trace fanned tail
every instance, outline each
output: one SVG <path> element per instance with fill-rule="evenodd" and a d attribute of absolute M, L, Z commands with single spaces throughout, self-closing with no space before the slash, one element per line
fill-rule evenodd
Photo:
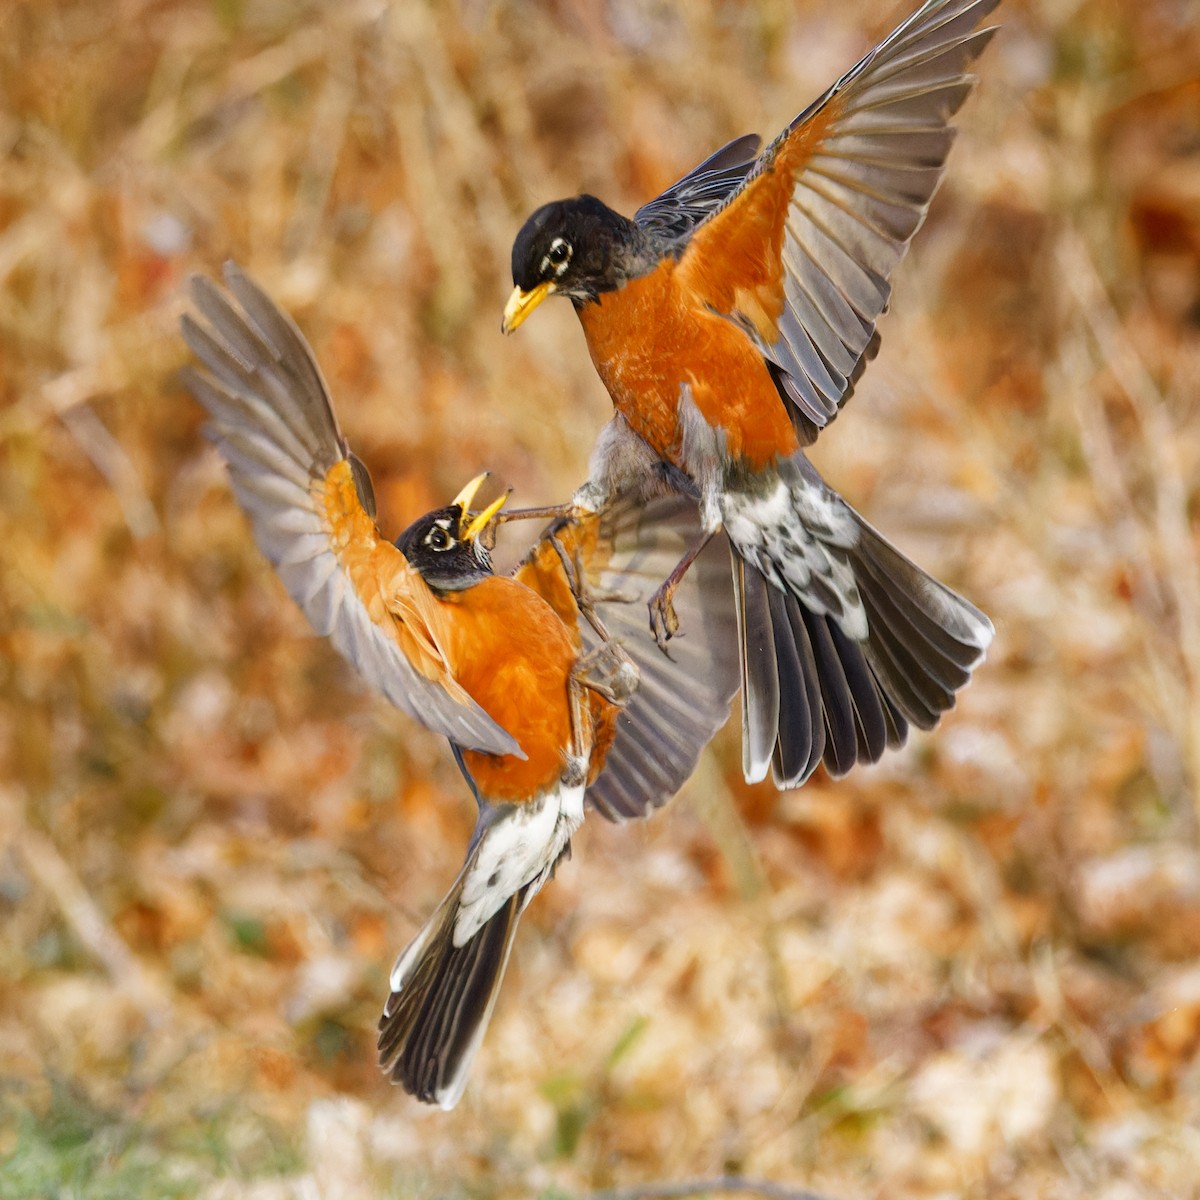
<path fill-rule="evenodd" d="M 975 667 L 982 662 L 995 632 L 991 621 L 977 607 L 912 563 L 857 514 L 860 539 L 850 556 L 867 616 L 870 634 L 862 649 L 871 669 L 908 720 L 923 730 L 932 728 L 943 713 L 954 706 L 956 693 L 967 684 Z"/>
<path fill-rule="evenodd" d="M 529 886 L 515 893 L 460 947 L 453 943 L 460 898 L 468 871 L 465 867 L 453 888 L 396 963 L 390 979 L 391 991 L 379 1023 L 378 1053 L 381 1069 L 415 1098 L 449 1110 L 458 1102 L 466 1085 L 473 1060 L 483 1040 L 498 995 L 520 917 L 527 903 Z"/>
<path fill-rule="evenodd" d="M 904 744 L 909 726 L 932 729 L 982 660 L 995 632 L 990 621 L 978 608 L 912 563 L 820 480 L 813 467 L 799 456 L 785 464 L 771 490 L 727 498 L 727 528 L 735 545 L 734 580 L 741 636 L 744 773 L 750 781 L 761 780 L 770 771 L 778 787 L 799 786 L 822 760 L 832 775 L 843 775 L 857 763 L 876 763 L 886 750 Z"/>

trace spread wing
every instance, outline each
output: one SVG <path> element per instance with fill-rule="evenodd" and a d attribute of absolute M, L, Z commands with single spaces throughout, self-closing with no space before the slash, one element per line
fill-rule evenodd
<path fill-rule="evenodd" d="M 698 302 L 737 321 L 756 342 L 786 399 L 801 440 L 808 443 L 837 415 L 875 344 L 875 324 L 890 300 L 889 278 L 922 221 L 941 178 L 954 133 L 949 123 L 975 83 L 967 71 L 995 31 L 975 28 L 999 0 L 929 0 L 789 125 L 760 157 L 727 202 L 692 230 L 677 267 L 680 281 Z"/>
<path fill-rule="evenodd" d="M 647 601 L 691 544 L 703 534 L 695 501 L 673 494 L 646 501 L 628 495 L 603 512 L 557 532 L 562 549 L 582 566 L 586 587 L 601 621 L 639 667 L 640 680 L 636 693 L 616 715 L 615 732 L 600 772 L 587 790 L 587 801 L 613 822 L 647 814 L 670 800 L 692 773 L 704 747 L 726 722 L 739 685 L 738 630 L 731 586 L 729 547 L 723 533 L 715 536 L 685 576 L 674 597 L 682 634 L 670 642 L 670 659 L 657 647 L 647 620 Z M 517 572 L 517 578 L 541 593 L 569 624 L 578 624 L 585 652 L 600 641 L 575 607 L 559 557 L 550 540 L 551 526 Z"/>
<path fill-rule="evenodd" d="M 670 241 L 686 237 L 700 222 L 717 210 L 744 181 L 757 158 L 761 144 L 760 138 L 752 133 L 733 140 L 709 157 L 657 197 L 641 207 L 634 215 L 634 221 L 645 231 Z"/>
<path fill-rule="evenodd" d="M 472 700 L 449 672 L 441 650 L 439 603 L 418 573 L 376 529 L 369 477 L 342 438 L 321 373 L 305 339 L 288 317 L 235 265 L 227 264 L 224 277 L 242 312 L 208 279 L 195 277 L 191 295 L 207 326 L 185 314 L 182 324 L 184 337 L 205 370 L 185 369 L 184 382 L 211 417 L 211 433 L 228 465 L 234 491 L 250 519 L 256 540 L 317 632 L 328 638 L 366 681 L 405 712 L 463 747 L 499 754 L 522 754 L 515 740 Z"/>

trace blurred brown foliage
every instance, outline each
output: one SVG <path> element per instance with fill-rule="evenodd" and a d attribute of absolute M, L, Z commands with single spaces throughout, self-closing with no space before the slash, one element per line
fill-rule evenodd
<path fill-rule="evenodd" d="M 368 695 L 306 626 L 256 552 L 192 403 L 176 386 L 182 281 L 236 257 L 295 314 L 316 346 L 351 442 L 371 466 L 393 532 L 488 465 L 530 504 L 568 495 L 608 408 L 567 304 L 551 305 L 508 343 L 498 334 L 511 238 L 541 201 L 588 189 L 629 210 L 734 134 L 776 131 L 900 15 L 866 0 L 426 2 L 238 0 L 8 0 L 0 12 L 0 1181 L 63 1091 L 171 1164 L 181 1129 L 217 1126 L 225 1154 L 187 1195 L 581 1195 L 594 1188 L 742 1171 L 845 1197 L 1174 1197 L 1198 1194 L 1200 1100 L 1200 577 L 1196 516 L 1200 468 L 1200 13 L 1196 0 L 1006 0 L 941 193 L 899 279 L 879 361 L 816 454 L 829 478 L 905 549 L 989 610 L 999 630 L 993 653 L 951 718 L 876 769 L 783 795 L 741 784 L 736 730 L 727 730 L 677 803 L 644 826 L 584 828 L 573 861 L 534 906 L 474 1081 L 454 1114 L 429 1113 L 388 1088 L 374 1069 L 373 1028 L 392 958 L 455 872 L 473 816 L 445 747 Z"/>

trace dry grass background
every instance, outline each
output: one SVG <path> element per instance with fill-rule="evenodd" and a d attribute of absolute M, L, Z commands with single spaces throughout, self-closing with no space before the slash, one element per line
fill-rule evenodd
<path fill-rule="evenodd" d="M 255 550 L 192 404 L 175 385 L 182 280 L 235 256 L 296 314 L 318 349 L 352 442 L 372 467 L 393 531 L 489 465 L 529 504 L 568 494 L 608 407 L 567 304 L 551 305 L 508 343 L 498 333 L 511 238 L 532 206 L 583 187 L 630 209 L 733 134 L 774 131 L 891 24 L 899 9 L 858 0 L 669 5 L 661 0 L 302 4 L 273 0 L 5 0 L 0 23 L 0 1196 L 567 1197 L 737 1172 L 837 1197 L 1189 1197 L 1200 1181 L 1200 583 L 1196 519 L 1200 429 L 1200 6 L 1193 0 L 1007 0 L 942 193 L 901 275 L 879 362 L 816 456 L 833 481 L 906 549 L 983 605 L 999 627 L 993 655 L 949 721 L 876 769 L 783 795 L 739 783 L 737 740 L 728 729 L 677 803 L 646 825 L 584 828 L 573 860 L 533 908 L 472 1086 L 454 1114 L 427 1112 L 386 1086 L 373 1067 L 373 1029 L 391 959 L 453 875 L 472 816 L 444 746 L 368 696 L 306 627 Z"/>

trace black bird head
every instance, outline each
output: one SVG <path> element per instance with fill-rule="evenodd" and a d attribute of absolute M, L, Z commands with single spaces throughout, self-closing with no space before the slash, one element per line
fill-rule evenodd
<path fill-rule="evenodd" d="M 465 590 L 493 574 L 490 553 L 481 536 L 508 497 L 506 492 L 485 509 L 473 516 L 469 512 L 471 500 L 487 476 L 485 472 L 470 482 L 450 506 L 430 512 L 416 520 L 396 539 L 395 544 L 431 588 L 442 592 Z"/>
<path fill-rule="evenodd" d="M 656 260 L 648 253 L 640 227 L 591 195 L 583 195 L 573 199 L 553 202 L 533 212 L 513 242 L 512 269 L 515 288 L 505 309 L 502 330 L 511 334 L 550 293 L 569 296 L 577 306 L 595 301 L 602 293 L 618 289 L 625 281 L 652 268 Z"/>

